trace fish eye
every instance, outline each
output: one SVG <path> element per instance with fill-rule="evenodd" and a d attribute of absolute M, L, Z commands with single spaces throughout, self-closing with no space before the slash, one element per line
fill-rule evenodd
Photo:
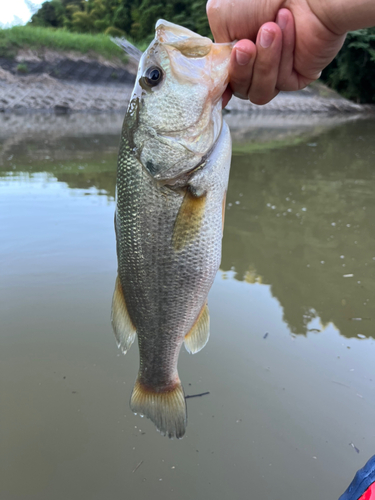
<path fill-rule="evenodd" d="M 144 77 L 144 81 L 149 87 L 153 87 L 157 85 L 161 82 L 163 75 L 162 71 L 159 67 L 154 66 L 147 69 L 145 74 Z"/>

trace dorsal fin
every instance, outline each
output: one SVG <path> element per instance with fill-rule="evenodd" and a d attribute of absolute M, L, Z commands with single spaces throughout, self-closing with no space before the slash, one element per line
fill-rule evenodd
<path fill-rule="evenodd" d="M 118 346 L 125 355 L 135 339 L 136 331 L 128 312 L 119 277 L 117 277 L 116 280 L 114 293 L 112 303 L 112 313 L 111 318 L 114 331 L 117 340 Z"/>
<path fill-rule="evenodd" d="M 197 353 L 205 346 L 208 341 L 209 337 L 209 328 L 210 320 L 208 307 L 206 303 L 202 309 L 197 319 L 189 333 L 185 335 L 184 341 L 185 347 L 187 351 L 193 354 Z"/>
<path fill-rule="evenodd" d="M 141 58 L 143 53 L 136 47 L 129 42 L 129 41 L 124 38 L 111 37 L 111 41 L 113 42 L 121 48 L 131 57 L 136 61 L 139 62 Z"/>

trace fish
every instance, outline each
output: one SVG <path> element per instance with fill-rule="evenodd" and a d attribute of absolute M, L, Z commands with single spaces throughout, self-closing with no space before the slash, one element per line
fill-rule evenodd
<path fill-rule="evenodd" d="M 164 436 L 180 438 L 185 434 L 187 422 L 186 402 L 177 367 L 179 354 L 183 343 L 189 353 L 198 353 L 206 344 L 209 337 L 209 316 L 207 297 L 220 264 L 225 205 L 231 159 L 231 140 L 228 125 L 223 121 L 221 97 L 228 84 L 228 71 L 233 44 L 218 44 L 187 29 L 161 19 L 155 26 L 155 37 L 140 59 L 135 84 L 123 124 L 117 170 L 115 224 L 118 271 L 112 303 L 112 323 L 118 345 L 125 355 L 137 336 L 140 356 L 139 370 L 129 405 L 133 412 L 149 418 Z"/>

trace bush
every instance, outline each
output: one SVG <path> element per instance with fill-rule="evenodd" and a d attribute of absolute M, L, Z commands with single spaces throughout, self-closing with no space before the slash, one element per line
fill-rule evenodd
<path fill-rule="evenodd" d="M 375 28 L 368 28 L 348 33 L 346 40 L 343 47 L 333 62 L 323 71 L 322 78 L 328 85 L 336 90 L 346 97 L 359 103 L 375 103 Z"/>
<path fill-rule="evenodd" d="M 89 33 L 95 31 L 94 21 L 96 20 L 86 12 L 77 11 L 72 14 L 72 30 L 76 32 L 83 33 Z"/>
<path fill-rule="evenodd" d="M 117 37 L 122 38 L 120 37 L 125 37 L 125 35 L 124 31 L 112 26 L 110 26 L 105 30 L 104 34 L 113 37 Z"/>

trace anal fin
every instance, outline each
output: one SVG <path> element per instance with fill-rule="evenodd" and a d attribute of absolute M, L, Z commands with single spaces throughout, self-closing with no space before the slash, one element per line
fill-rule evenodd
<path fill-rule="evenodd" d="M 208 307 L 206 303 L 202 309 L 195 323 L 189 333 L 185 335 L 184 341 L 185 347 L 189 353 L 195 354 L 200 351 L 207 344 L 209 337 L 209 330 L 210 320 Z"/>
<path fill-rule="evenodd" d="M 135 327 L 132 322 L 128 312 L 119 277 L 117 277 L 116 280 L 114 293 L 112 303 L 112 312 L 111 319 L 118 346 L 125 355 L 135 339 L 136 331 Z"/>

